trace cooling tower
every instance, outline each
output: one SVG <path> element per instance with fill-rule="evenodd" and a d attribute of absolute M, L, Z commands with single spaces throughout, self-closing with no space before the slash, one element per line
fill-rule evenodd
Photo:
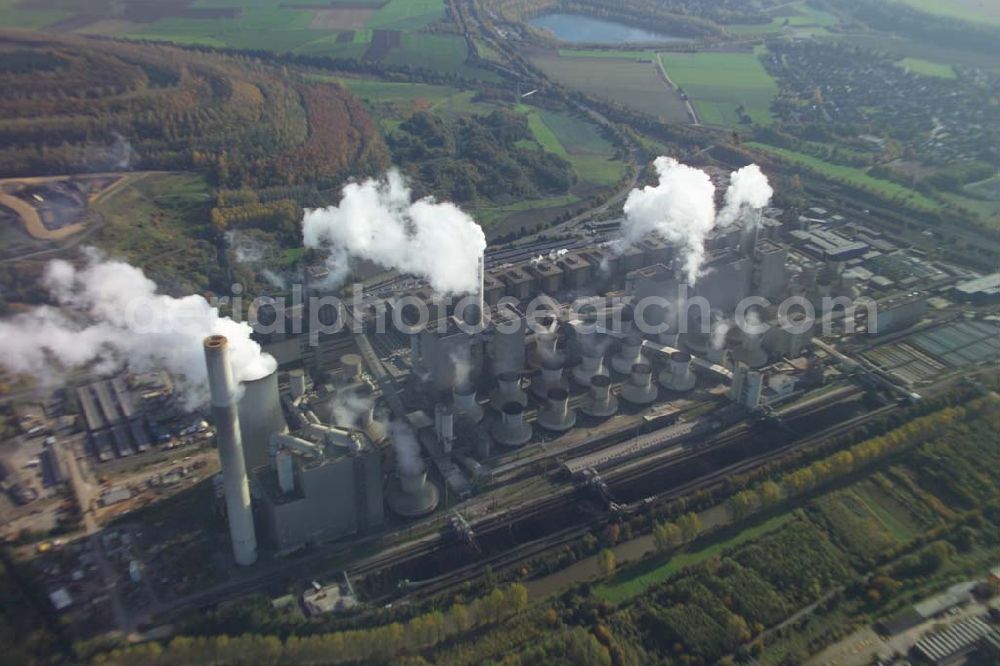
<path fill-rule="evenodd" d="M 548 391 L 545 406 L 539 411 L 537 423 L 548 430 L 556 432 L 563 432 L 573 427 L 576 422 L 576 413 L 568 407 L 569 392 L 562 388 L 553 388 Z"/>
<path fill-rule="evenodd" d="M 224 485 L 225 498 L 233 552 L 236 563 L 244 566 L 253 564 L 257 558 L 257 548 L 249 489 L 241 439 L 240 423 L 235 402 L 235 391 L 229 359 L 228 342 L 224 336 L 214 335 L 203 340 L 211 399 L 212 416 L 216 429 L 216 434 Z"/>
<path fill-rule="evenodd" d="M 588 349 L 582 356 L 579 364 L 572 369 L 572 376 L 575 381 L 583 386 L 590 386 L 590 380 L 595 376 L 606 374 L 607 372 L 604 366 L 603 354 L 599 351 L 595 349 Z"/>
<path fill-rule="evenodd" d="M 456 415 L 463 416 L 477 423 L 481 421 L 484 415 L 483 408 L 477 403 L 475 389 L 471 384 L 461 384 L 455 386 L 452 391 L 454 410 Z"/>
<path fill-rule="evenodd" d="M 520 373 L 511 371 L 502 373 L 497 378 L 497 382 L 498 386 L 491 399 L 491 406 L 498 411 L 502 411 L 503 406 L 509 402 L 516 402 L 523 406 L 527 404 L 527 395 L 521 387 L 521 378 Z"/>
<path fill-rule="evenodd" d="M 416 518 L 430 514 L 436 509 L 439 501 L 439 492 L 436 485 L 427 481 L 426 469 L 422 467 L 416 470 L 397 470 L 396 474 L 391 477 L 386 497 L 387 504 L 392 511 L 399 516 L 406 518 Z"/>
<path fill-rule="evenodd" d="M 245 460 L 248 472 L 268 464 L 269 460 L 268 446 L 272 434 L 286 432 L 287 428 L 279 396 L 277 372 L 273 372 L 265 377 L 243 383 L 243 394 L 239 401 L 238 409 Z"/>
<path fill-rule="evenodd" d="M 636 405 L 647 405 L 655 401 L 658 394 L 656 386 L 652 382 L 652 373 L 651 366 L 646 363 L 638 363 L 633 365 L 629 381 L 624 384 L 621 393 L 621 399 Z"/>
<path fill-rule="evenodd" d="M 451 453 L 454 440 L 454 423 L 453 419 L 454 413 L 451 407 L 443 403 L 439 403 L 435 408 L 435 433 L 439 444 L 445 453 Z"/>
<path fill-rule="evenodd" d="M 563 377 L 563 363 L 561 359 L 556 358 L 545 361 L 539 374 L 533 379 L 530 387 L 533 394 L 540 398 L 546 398 L 550 389 L 557 388 L 567 388 L 565 379 Z"/>
<path fill-rule="evenodd" d="M 685 352 L 678 351 L 671 353 L 668 368 L 661 372 L 658 379 L 660 384 L 667 389 L 680 392 L 685 392 L 694 388 L 696 384 L 696 378 L 691 369 L 691 355 Z"/>
<path fill-rule="evenodd" d="M 591 390 L 580 407 L 581 411 L 590 416 L 601 418 L 609 417 L 617 411 L 618 407 L 617 398 L 611 394 L 611 379 L 605 375 L 596 375 L 590 379 Z"/>
<path fill-rule="evenodd" d="M 296 369 L 289 372 L 289 386 L 290 394 L 293 400 L 298 398 L 304 395 L 306 391 L 306 379 L 304 370 L 300 369 Z"/>
<path fill-rule="evenodd" d="M 612 358 L 611 364 L 613 369 L 620 374 L 626 374 L 630 373 L 632 368 L 635 364 L 644 362 L 641 352 L 643 339 L 635 334 L 631 334 L 622 340 L 620 351 Z"/>
<path fill-rule="evenodd" d="M 524 420 L 524 406 L 517 402 L 510 402 L 502 406 L 501 413 L 501 420 L 496 422 L 491 429 L 492 436 L 500 445 L 511 447 L 521 446 L 529 441 L 532 437 L 532 425 Z"/>

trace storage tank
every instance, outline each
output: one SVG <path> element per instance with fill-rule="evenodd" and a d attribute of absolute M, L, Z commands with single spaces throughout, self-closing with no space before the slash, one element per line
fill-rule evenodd
<path fill-rule="evenodd" d="M 491 430 L 492 437 L 500 444 L 509 447 L 519 447 L 528 442 L 532 437 L 532 425 L 524 420 L 524 406 L 516 401 L 504 404 L 501 410 L 501 419 L 494 424 Z"/>
<path fill-rule="evenodd" d="M 271 434 L 287 432 L 287 428 L 280 400 L 277 372 L 272 373 L 255 381 L 243 382 L 243 394 L 240 399 L 238 407 L 245 461 L 248 473 L 269 463 L 269 445 Z"/>
<path fill-rule="evenodd" d="M 670 354 L 668 367 L 661 372 L 658 379 L 660 384 L 667 389 L 680 392 L 685 392 L 694 388 L 696 384 L 696 378 L 691 369 L 691 356 L 687 352 L 677 351 Z"/>
<path fill-rule="evenodd" d="M 576 415 L 574 410 L 570 409 L 568 405 L 569 397 L 568 391 L 563 388 L 552 388 L 547 393 L 545 406 L 539 411 L 537 423 L 548 430 L 556 432 L 563 432 L 573 427 L 576 422 Z"/>
<path fill-rule="evenodd" d="M 620 351 L 612 358 L 611 364 L 614 371 L 623 374 L 629 374 L 633 365 L 645 362 L 641 352 L 643 339 L 638 334 L 630 334 L 622 340 Z"/>
<path fill-rule="evenodd" d="M 622 387 L 621 398 L 635 405 L 648 405 L 656 400 L 658 393 L 656 387 L 652 381 L 652 370 L 650 365 L 646 363 L 638 363 L 632 366 L 630 378 Z"/>
<path fill-rule="evenodd" d="M 229 527 L 234 558 L 237 564 L 245 566 L 253 564 L 257 558 L 257 547 L 246 466 L 241 438 L 241 426 L 235 399 L 235 390 L 229 358 L 228 341 L 225 336 L 213 335 L 203 340 L 210 393 L 212 417 L 215 426 Z M 265 444 L 265 457 L 268 450 Z"/>
<path fill-rule="evenodd" d="M 596 375 L 590 379 L 591 388 L 590 392 L 581 405 L 580 410 L 591 417 L 605 418 L 614 414 L 618 408 L 617 398 L 611 394 L 611 378 L 605 375 Z"/>

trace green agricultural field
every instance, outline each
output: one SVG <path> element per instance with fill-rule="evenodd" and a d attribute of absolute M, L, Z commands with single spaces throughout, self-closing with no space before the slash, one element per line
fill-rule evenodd
<path fill-rule="evenodd" d="M 810 34 L 819 31 L 826 33 L 826 28 L 839 24 L 839 19 L 832 14 L 812 7 L 804 2 L 798 2 L 788 5 L 781 5 L 772 13 L 774 17 L 769 23 L 757 24 L 730 25 L 725 27 L 727 31 L 736 35 L 759 36 L 788 32 L 798 35 Z"/>
<path fill-rule="evenodd" d="M 913 58 L 907 57 L 900 61 L 898 65 L 911 72 L 928 76 L 955 79 L 956 75 L 953 67 L 950 65 L 917 58 Z"/>
<path fill-rule="evenodd" d="M 667 580 L 683 569 L 719 555 L 722 551 L 753 540 L 760 536 L 774 531 L 788 523 L 795 515 L 791 513 L 779 515 L 759 524 L 747 527 L 722 539 L 710 539 L 707 544 L 693 551 L 685 551 L 672 556 L 664 562 L 654 562 L 653 566 L 639 566 L 622 571 L 607 583 L 597 586 L 594 590 L 597 595 L 611 603 L 619 603 L 642 593 L 650 587 Z"/>
<path fill-rule="evenodd" d="M 351 41 L 342 41 L 339 33 L 331 34 L 311 41 L 294 49 L 295 53 L 305 55 L 325 56 L 333 58 L 360 59 L 368 49 L 372 31 L 366 30 L 353 31 Z"/>
<path fill-rule="evenodd" d="M 418 30 L 445 17 L 445 5 L 443 0 L 389 0 L 372 18 L 368 23 L 368 28 L 406 30 Z"/>
<path fill-rule="evenodd" d="M 36 29 L 44 27 L 71 15 L 69 12 L 55 11 L 39 11 L 23 9 L 23 3 L 19 0 L 0 0 L 0 27 L 14 27 L 28 29 Z"/>
<path fill-rule="evenodd" d="M 976 23 L 987 23 L 1000 26 L 1000 3 L 980 0 L 900 0 L 905 4 L 924 12 L 968 21 Z"/>
<path fill-rule="evenodd" d="M 634 62 L 618 58 L 561 57 L 553 52 L 531 56 L 531 61 L 553 79 L 568 87 L 626 105 L 655 117 L 674 122 L 689 122 L 685 105 L 675 90 L 670 90 L 657 72 L 655 64 Z"/>
<path fill-rule="evenodd" d="M 972 195 L 988 201 L 1000 202 L 1000 174 L 985 180 L 969 184 L 964 187 L 965 191 Z"/>
<path fill-rule="evenodd" d="M 702 122 L 711 125 L 739 125 L 739 116 L 735 111 L 742 104 L 755 123 L 765 125 L 771 123 L 770 105 L 778 90 L 775 82 L 765 71 L 756 53 L 699 53 L 693 54 L 661 53 L 658 58 L 671 80 L 689 95 Z"/>
<path fill-rule="evenodd" d="M 459 36 L 416 33 L 403 33 L 401 46 L 393 49 L 382 59 L 384 63 L 392 65 L 403 65 L 427 67 L 442 72 L 459 72 L 466 68 L 464 64 L 468 54 L 465 40 Z"/>
<path fill-rule="evenodd" d="M 832 164 L 804 154 L 760 143 L 746 142 L 746 146 L 771 154 L 784 160 L 807 168 L 829 178 L 842 181 L 852 186 L 872 189 L 887 197 L 901 197 L 909 202 L 913 206 L 930 210 L 937 210 L 940 206 L 937 202 L 922 194 L 896 183 L 871 176 L 863 169 Z"/>
<path fill-rule="evenodd" d="M 595 126 L 582 119 L 570 115 L 519 107 L 523 111 L 527 111 L 529 126 L 537 143 L 543 148 L 568 160 L 573 166 L 581 183 L 601 187 L 610 187 L 617 183 L 625 173 L 626 164 L 620 160 L 614 160 L 614 147 L 602 137 Z"/>

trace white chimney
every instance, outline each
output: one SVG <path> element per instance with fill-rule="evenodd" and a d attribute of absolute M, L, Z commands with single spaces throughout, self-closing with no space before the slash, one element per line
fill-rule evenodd
<path fill-rule="evenodd" d="M 234 557 L 237 564 L 245 566 L 255 563 L 257 558 L 257 546 L 246 470 L 242 447 L 241 435 L 235 396 L 235 390 L 229 358 L 227 337 L 214 335 L 204 339 L 204 347 L 210 392 L 212 417 L 216 428 L 216 435 L 223 477 L 228 520 Z"/>

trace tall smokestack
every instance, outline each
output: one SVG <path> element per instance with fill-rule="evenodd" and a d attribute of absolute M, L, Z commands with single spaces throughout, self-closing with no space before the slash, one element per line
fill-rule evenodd
<path fill-rule="evenodd" d="M 257 546 L 238 418 L 234 386 L 229 358 L 228 341 L 225 336 L 213 335 L 204 339 L 204 347 L 210 392 L 212 416 L 215 424 L 234 559 L 240 565 L 246 566 L 255 563 L 257 556 Z"/>

